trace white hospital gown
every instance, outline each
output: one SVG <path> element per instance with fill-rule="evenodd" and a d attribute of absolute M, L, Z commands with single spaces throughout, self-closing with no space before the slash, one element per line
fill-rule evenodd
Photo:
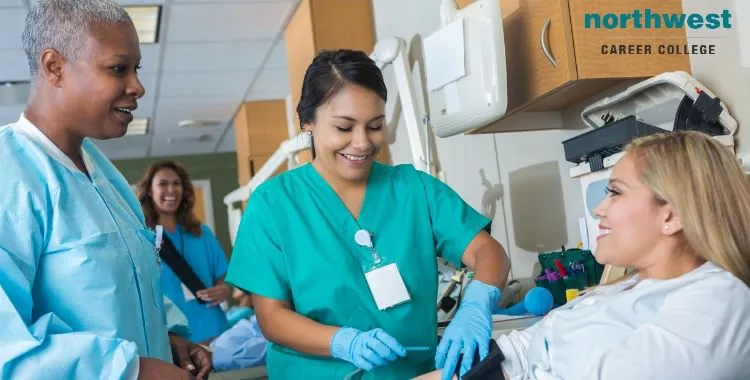
<path fill-rule="evenodd" d="M 84 140 L 83 153 L 90 178 L 80 170 L 29 121 L 22 117 L 17 123 L 0 129 L 0 303 L 0 379 L 121 379 L 137 375 L 139 355 L 172 362 L 153 233 L 146 228 L 140 204 L 126 181 L 107 158 L 89 140 Z"/>
<path fill-rule="evenodd" d="M 639 282 L 637 276 L 618 284 L 602 287 L 557 309 L 528 329 L 498 337 L 497 342 L 507 358 L 503 365 L 511 380 L 527 379 L 602 380 L 687 379 L 742 380 L 750 379 L 750 289 L 740 280 L 712 263 L 706 263 L 695 270 L 676 279 L 666 280 L 647 279 Z"/>

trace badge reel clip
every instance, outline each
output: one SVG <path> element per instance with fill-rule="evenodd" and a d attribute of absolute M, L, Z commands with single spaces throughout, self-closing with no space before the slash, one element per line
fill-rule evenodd
<path fill-rule="evenodd" d="M 371 233 L 363 229 L 361 229 L 356 232 L 354 237 L 357 244 L 363 247 L 367 248 L 371 250 L 372 258 L 373 262 L 371 267 L 368 270 L 368 272 L 377 269 L 382 263 L 382 259 L 375 249 L 372 241 L 372 237 Z"/>
<path fill-rule="evenodd" d="M 355 242 L 360 246 L 370 249 L 373 263 L 368 270 L 366 270 L 365 275 L 368 285 L 379 310 L 384 310 L 403 303 L 410 301 L 410 297 L 399 271 L 396 263 L 384 264 L 384 261 L 375 249 L 372 240 L 372 234 L 364 229 L 360 229 L 355 233 L 354 238 Z"/>

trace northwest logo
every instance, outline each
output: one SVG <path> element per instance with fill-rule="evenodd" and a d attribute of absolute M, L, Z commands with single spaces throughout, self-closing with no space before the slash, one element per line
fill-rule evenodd
<path fill-rule="evenodd" d="M 681 29 L 686 26 L 692 29 L 717 29 L 722 28 L 727 29 L 732 28 L 731 20 L 732 14 L 727 8 L 720 13 L 709 13 L 705 14 L 693 13 L 686 14 L 666 13 L 653 12 L 650 8 L 642 10 L 635 10 L 629 13 L 608 13 L 604 14 L 594 13 L 585 13 L 584 18 L 585 28 L 589 29 L 593 28 L 622 29 L 626 28 L 643 29 L 658 29 L 662 28 L 671 29 Z"/>

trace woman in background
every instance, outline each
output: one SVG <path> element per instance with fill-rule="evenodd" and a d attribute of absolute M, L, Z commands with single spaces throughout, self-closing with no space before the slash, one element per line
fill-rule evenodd
<path fill-rule="evenodd" d="M 198 220 L 193 212 L 195 200 L 194 190 L 189 175 L 182 165 L 173 161 L 162 161 L 151 165 L 138 185 L 139 199 L 144 212 L 147 225 L 152 228 L 159 224 L 164 228 L 165 234 L 206 288 L 196 294 L 204 303 L 200 303 L 181 281 L 170 266 L 162 260 L 161 286 L 163 291 L 183 312 L 187 316 L 191 332 L 190 339 L 195 342 L 206 343 L 219 335 L 229 327 L 225 313 L 218 305 L 228 299 L 231 293 L 229 285 L 225 284 L 223 279 L 227 268 L 227 260 L 224 252 L 212 231 Z"/>
<path fill-rule="evenodd" d="M 557 309 L 528 329 L 501 336 L 496 340 L 505 357 L 502 365 L 506 379 L 592 380 L 687 379 L 737 380 L 750 378 L 750 243 L 750 183 L 730 151 L 708 135 L 698 132 L 672 132 L 642 138 L 633 142 L 613 169 L 605 199 L 594 211 L 601 221 L 596 258 L 600 263 L 638 270 L 637 274 L 614 284 L 597 288 Z M 424 378 L 439 378 L 436 373 Z"/>

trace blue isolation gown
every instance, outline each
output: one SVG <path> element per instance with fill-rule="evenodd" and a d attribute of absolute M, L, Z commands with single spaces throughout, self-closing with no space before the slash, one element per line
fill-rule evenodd
<path fill-rule="evenodd" d="M 160 278 L 153 233 L 146 228 L 140 204 L 125 179 L 91 141 L 84 140 L 82 148 L 90 178 L 82 172 L 43 134 L 22 116 L 17 123 L 0 128 L 0 269 L 0 379 L 122 379 L 137 376 L 139 355 L 172 362 L 163 297 L 159 284 Z"/>

